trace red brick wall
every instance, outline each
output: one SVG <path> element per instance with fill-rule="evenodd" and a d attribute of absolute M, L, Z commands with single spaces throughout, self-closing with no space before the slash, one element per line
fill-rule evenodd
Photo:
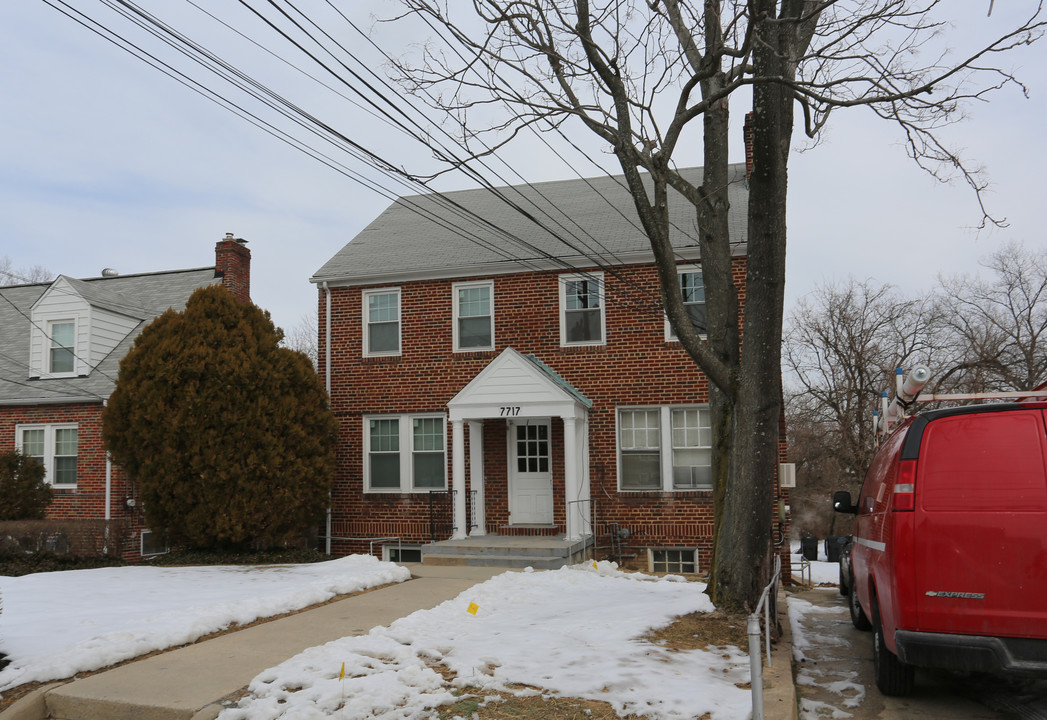
<path fill-rule="evenodd" d="M 608 522 L 630 529 L 632 546 L 699 547 L 701 567 L 706 567 L 712 536 L 711 492 L 618 492 L 615 430 L 617 407 L 629 405 L 676 405 L 708 402 L 708 383 L 678 343 L 666 343 L 654 265 L 620 267 L 616 276 L 604 272 L 607 344 L 594 347 L 560 348 L 558 272 L 536 273 L 377 285 L 401 289 L 402 356 L 364 359 L 362 352 L 362 288 L 331 288 L 332 405 L 341 425 L 336 482 L 333 494 L 332 536 L 354 537 L 401 536 L 404 542 L 428 541 L 429 508 L 427 495 L 363 493 L 363 415 L 375 413 L 411 413 L 444 411 L 448 402 L 506 347 L 537 356 L 593 402 L 589 417 L 591 495 L 596 507 L 597 536 L 605 535 Z M 452 283 L 469 279 L 494 281 L 495 351 L 455 354 L 452 345 Z M 488 419 L 484 433 L 486 520 L 489 533 L 508 522 L 505 422 Z M 553 418 L 554 521 L 564 525 L 562 422 Z M 319 291 L 320 367 L 325 367 L 325 294 Z M 367 543 L 334 542 L 335 551 L 366 550 Z M 734 279 L 737 286 L 744 282 L 745 260 L 735 260 Z"/>
<path fill-rule="evenodd" d="M 63 405 L 0 406 L 0 451 L 9 451 L 15 448 L 16 425 L 28 424 L 78 423 L 77 483 L 75 488 L 55 488 L 52 502 L 46 513 L 47 518 L 65 520 L 99 520 L 105 518 L 106 474 L 106 458 L 101 439 L 101 403 L 86 403 Z M 132 487 L 125 472 L 118 465 L 113 465 L 110 478 L 110 519 L 130 523 L 131 536 L 127 547 L 114 549 L 127 560 L 140 560 L 140 532 L 145 526 L 140 512 L 127 508 L 126 499 L 132 496 Z"/>
<path fill-rule="evenodd" d="M 250 302 L 250 267 L 251 253 L 242 240 L 228 237 L 216 244 L 216 272 L 223 280 L 223 285 L 241 302 Z"/>

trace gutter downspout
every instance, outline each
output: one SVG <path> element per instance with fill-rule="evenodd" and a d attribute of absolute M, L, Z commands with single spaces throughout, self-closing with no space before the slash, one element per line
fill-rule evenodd
<path fill-rule="evenodd" d="M 331 292 L 328 284 L 325 280 L 322 285 L 326 295 L 325 322 L 325 386 L 330 402 L 331 392 Z M 329 501 L 326 516 L 326 554 L 331 556 L 332 546 L 331 538 L 332 524 L 331 495 L 329 491 Z"/>
<path fill-rule="evenodd" d="M 109 555 L 109 541 L 110 531 L 111 509 L 112 471 L 112 463 L 110 454 L 106 451 L 105 455 L 106 459 L 105 484 L 105 509 L 104 513 L 105 527 L 105 541 L 103 551 L 105 555 Z M 103 409 L 107 404 L 107 399 L 103 401 Z"/>

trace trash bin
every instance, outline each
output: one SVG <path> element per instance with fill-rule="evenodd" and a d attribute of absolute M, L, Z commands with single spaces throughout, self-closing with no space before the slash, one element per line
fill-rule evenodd
<path fill-rule="evenodd" d="M 848 538 L 847 536 L 828 536 L 825 541 L 825 547 L 828 562 L 839 562 L 842 549 L 846 543 Z"/>
<path fill-rule="evenodd" d="M 811 536 L 801 537 L 801 553 L 804 558 L 810 561 L 818 561 L 818 538 Z"/>

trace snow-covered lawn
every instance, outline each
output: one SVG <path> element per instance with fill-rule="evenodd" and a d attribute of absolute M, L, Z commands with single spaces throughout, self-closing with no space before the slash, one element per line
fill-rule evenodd
<path fill-rule="evenodd" d="M 737 649 L 675 651 L 640 639 L 648 630 L 669 624 L 676 615 L 713 610 L 701 583 L 620 572 L 612 563 L 597 563 L 547 572 L 506 573 L 478 585 L 431 610 L 417 612 L 363 636 L 342 638 L 306 651 L 255 677 L 244 700 L 221 715 L 223 720 L 278 718 L 285 720 L 331 717 L 428 718 L 436 707 L 459 700 L 453 692 L 540 693 L 606 701 L 621 712 L 636 713 L 657 720 L 699 717 L 708 712 L 714 720 L 745 718 L 751 709 L 747 655 Z M 0 651 L 7 653 L 12 664 L 0 673 L 0 690 L 31 681 L 67 677 L 161 648 L 175 646 L 228 626 L 306 606 L 339 594 L 408 578 L 407 569 L 356 555 L 324 563 L 260 568 L 228 567 L 166 568 L 134 567 L 40 574 L 18 578 L 0 577 L 4 609 L 0 619 Z M 456 676 L 450 682 L 433 669 L 438 664 Z M 519 690 L 521 684 L 542 690 Z"/>
<path fill-rule="evenodd" d="M 68 678 L 79 672 L 93 670 L 160 649 L 181 645 L 230 626 L 292 611 L 345 594 L 411 578 L 408 569 L 367 556 L 352 556 L 322 563 L 257 567 L 233 566 L 197 567 L 126 567 L 42 573 L 18 577 L 0 576 L 0 598 L 4 604 L 0 619 L 0 652 L 7 654 L 10 665 L 0 672 L 0 691 L 29 682 Z"/>
<path fill-rule="evenodd" d="M 713 610 L 702 585 L 671 576 L 663 578 L 619 572 L 613 563 L 602 562 L 547 572 L 504 573 L 430 610 L 419 611 L 364 636 L 343 638 L 308 650 L 256 676 L 238 707 L 224 711 L 219 720 L 294 720 L 326 717 L 407 719 L 429 717 L 428 709 L 456 701 L 451 689 L 465 688 L 481 697 L 492 692 L 535 694 L 539 691 L 512 689 L 510 685 L 526 685 L 546 694 L 606 701 L 622 714 L 635 713 L 655 720 L 693 718 L 709 713 L 714 720 L 738 720 L 751 712 L 751 693 L 739 686 L 749 681 L 748 656 L 737 649 L 674 651 L 639 639 L 648 630 L 669 624 L 674 617 L 692 612 Z M 436 663 L 450 669 L 456 676 L 449 684 L 433 667 Z"/>

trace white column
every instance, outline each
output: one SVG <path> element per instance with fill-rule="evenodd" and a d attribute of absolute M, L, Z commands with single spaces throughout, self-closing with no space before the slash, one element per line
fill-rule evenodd
<path fill-rule="evenodd" d="M 589 439 L 588 416 L 584 415 L 578 425 L 578 431 L 580 478 L 579 484 L 581 496 L 587 502 L 579 504 L 581 521 L 580 534 L 584 537 L 591 536 L 593 532 L 592 524 L 591 491 L 589 453 Z"/>
<path fill-rule="evenodd" d="M 576 419 L 566 417 L 563 419 L 564 425 L 565 496 L 566 510 L 566 531 L 565 540 L 574 541 L 581 538 L 578 517 L 579 504 L 571 502 L 579 499 L 579 482 Z"/>
<path fill-rule="evenodd" d="M 454 491 L 453 504 L 453 522 L 454 528 L 452 539 L 463 539 L 467 537 L 468 525 L 466 513 L 465 459 L 463 420 L 452 420 L 452 487 Z"/>
<path fill-rule="evenodd" d="M 468 532 L 472 536 L 484 536 L 486 524 L 485 514 L 484 483 L 483 425 L 481 421 L 469 421 L 470 461 L 470 489 L 472 497 L 472 529 Z"/>

